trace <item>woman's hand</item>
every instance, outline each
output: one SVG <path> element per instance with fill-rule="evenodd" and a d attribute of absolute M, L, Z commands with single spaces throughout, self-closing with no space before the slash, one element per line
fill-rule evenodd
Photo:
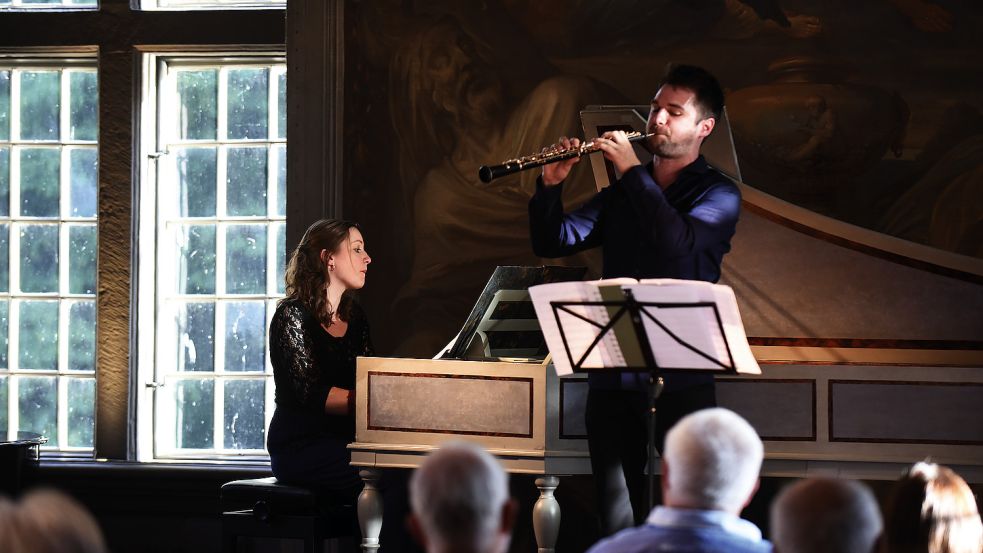
<path fill-rule="evenodd" d="M 353 391 L 335 387 L 329 389 L 324 408 L 326 414 L 335 415 L 346 415 L 350 414 L 352 409 Z"/>

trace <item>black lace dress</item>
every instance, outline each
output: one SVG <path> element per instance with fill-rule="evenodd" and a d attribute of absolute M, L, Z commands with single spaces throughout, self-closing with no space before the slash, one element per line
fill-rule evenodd
<path fill-rule="evenodd" d="M 346 446 L 354 439 L 354 413 L 342 416 L 325 414 L 324 407 L 330 387 L 354 390 L 356 357 L 373 355 L 368 323 L 363 312 L 357 305 L 353 307 L 345 337 L 336 338 L 325 331 L 313 314 L 297 301 L 288 300 L 279 305 L 270 324 L 270 353 L 276 388 L 276 407 L 270 427 L 267 444 L 274 476 L 281 481 L 315 487 L 344 494 L 356 492 L 362 486 L 356 469 L 350 466 L 350 454 Z"/>

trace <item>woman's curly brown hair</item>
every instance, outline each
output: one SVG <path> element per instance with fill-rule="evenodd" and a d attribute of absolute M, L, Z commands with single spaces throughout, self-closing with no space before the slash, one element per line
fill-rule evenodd
<path fill-rule="evenodd" d="M 324 327 L 330 326 L 332 317 L 336 311 L 340 319 L 347 320 L 351 312 L 352 299 L 350 291 L 346 291 L 341 298 L 339 306 L 331 306 L 327 300 L 326 291 L 328 284 L 326 267 L 321 255 L 321 251 L 337 252 L 349 237 L 350 229 L 359 227 L 356 223 L 337 219 L 321 219 L 312 224 L 305 232 L 300 242 L 291 254 L 285 270 L 286 297 L 280 301 L 297 300 L 313 314 Z"/>

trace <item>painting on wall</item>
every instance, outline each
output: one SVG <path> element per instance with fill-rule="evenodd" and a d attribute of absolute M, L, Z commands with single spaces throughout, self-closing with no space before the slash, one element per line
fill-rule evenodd
<path fill-rule="evenodd" d="M 647 104 L 670 63 L 698 64 L 716 74 L 724 87 L 744 183 L 789 202 L 856 225 L 964 255 L 983 258 L 983 157 L 982 38 L 983 10 L 969 0 L 885 0 L 868 2 L 784 0 L 493 0 L 473 4 L 441 0 L 361 0 L 346 7 L 345 110 L 345 212 L 362 223 L 374 257 L 373 292 L 364 299 L 375 320 L 380 352 L 431 357 L 453 338 L 496 265 L 582 264 L 597 276 L 599 251 L 563 260 L 538 260 L 529 246 L 526 205 L 535 188 L 536 171 L 521 172 L 486 184 L 478 180 L 477 167 L 536 152 L 565 136 L 583 136 L 578 112 L 588 105 Z M 577 206 L 595 191 L 589 166 L 583 162 L 563 188 L 565 206 Z"/>

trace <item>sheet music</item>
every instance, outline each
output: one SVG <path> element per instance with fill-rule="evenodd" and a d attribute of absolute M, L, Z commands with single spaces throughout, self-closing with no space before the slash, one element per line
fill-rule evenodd
<path fill-rule="evenodd" d="M 557 301 L 568 302 L 598 302 L 602 300 L 598 287 L 592 283 L 575 281 L 555 283 L 530 287 L 529 292 L 557 373 L 561 375 L 573 374 L 573 363 L 578 362 L 599 334 L 600 328 L 562 310 L 554 312 L 551 302 Z M 614 333 L 607 333 L 582 363 L 582 367 L 593 369 L 623 365 L 624 361 Z M 565 308 L 583 317 L 605 326 L 609 321 L 608 311 L 602 306 L 583 306 L 573 305 Z M 570 347 L 569 354 L 566 348 L 565 343 Z"/>
<path fill-rule="evenodd" d="M 682 304 L 705 303 L 716 305 L 720 318 L 719 324 L 713 307 L 673 306 L 643 306 L 664 328 L 643 314 L 643 325 L 657 365 L 665 369 L 721 370 L 732 365 L 738 373 L 760 374 L 760 369 L 748 345 L 733 290 L 726 286 L 706 282 L 670 279 L 652 279 L 637 281 L 630 279 L 610 279 L 590 282 L 569 282 L 535 286 L 529 290 L 558 374 L 570 374 L 577 362 L 600 332 L 600 328 L 567 313 L 561 313 L 558 322 L 550 302 L 602 301 L 601 287 L 614 287 L 630 290 L 638 303 Z M 581 365 L 585 369 L 611 368 L 615 370 L 627 367 L 619 340 L 638 341 L 633 332 L 619 336 L 612 331 L 606 334 Z M 602 325 L 610 322 L 608 308 L 589 306 L 568 306 L 570 310 Z M 681 340 L 706 355 L 706 357 L 681 344 Z"/>
<path fill-rule="evenodd" d="M 654 319 L 643 315 L 642 321 L 657 364 L 661 368 L 681 368 L 719 370 L 720 366 L 714 359 L 726 366 L 730 366 L 727 343 L 719 330 L 716 315 L 712 307 L 667 307 L 643 306 L 642 310 L 652 315 Z M 681 281 L 657 280 L 642 281 L 637 285 L 624 287 L 631 290 L 636 300 L 641 303 L 690 304 L 700 302 L 716 303 L 712 283 Z M 704 357 L 679 342 L 684 342 L 711 358 Z M 659 326 L 656 320 L 666 328 Z"/>

